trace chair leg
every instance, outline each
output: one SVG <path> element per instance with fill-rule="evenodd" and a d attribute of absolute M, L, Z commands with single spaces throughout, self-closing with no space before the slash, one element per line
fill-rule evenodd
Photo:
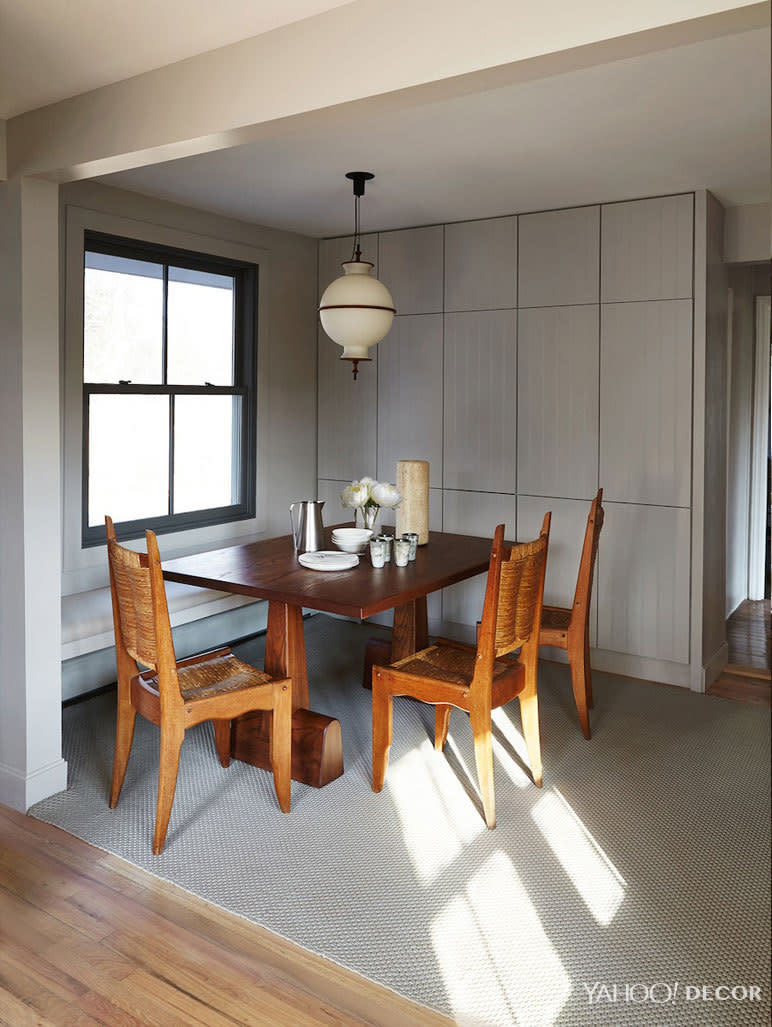
<path fill-rule="evenodd" d="M 157 855 L 162 852 L 167 832 L 176 786 L 181 745 L 184 738 L 184 728 L 177 724 L 161 725 L 161 738 L 159 772 L 159 780 L 155 829 L 153 844 L 153 853 Z"/>
<path fill-rule="evenodd" d="M 115 808 L 119 798 L 123 783 L 131 750 L 136 718 L 136 711 L 129 698 L 121 697 L 119 688 L 119 694 L 116 719 L 116 731 L 114 757 L 111 789 L 109 803 L 110 808 Z"/>
<path fill-rule="evenodd" d="M 292 744 L 292 693 L 289 684 L 277 686 L 275 703 L 273 711 L 271 737 L 271 761 L 277 798 L 281 811 L 289 814 L 291 807 L 291 766 Z"/>
<path fill-rule="evenodd" d="M 589 708 L 593 708 L 594 704 L 592 691 L 589 638 L 585 636 L 584 645 L 585 686 L 586 701 Z"/>
<path fill-rule="evenodd" d="M 212 721 L 214 732 L 216 749 L 220 763 L 225 768 L 229 767 L 231 759 L 231 723 L 230 719 L 223 720 L 217 719 Z"/>
<path fill-rule="evenodd" d="M 379 672 L 376 667 L 373 677 L 372 706 L 372 751 L 372 787 L 374 792 L 380 792 L 384 785 L 392 739 L 393 715 L 391 694 L 386 691 Z"/>
<path fill-rule="evenodd" d="M 439 704 L 435 706 L 435 749 L 441 752 L 444 748 L 447 738 L 452 707 L 449 705 Z"/>
<path fill-rule="evenodd" d="M 496 822 L 493 765 L 492 732 L 490 710 L 484 709 L 470 711 L 470 719 L 473 732 L 476 764 L 486 823 L 489 829 L 495 828 Z"/>
<path fill-rule="evenodd" d="M 521 721 L 534 783 L 540 788 L 542 785 L 542 769 L 540 735 L 538 704 L 538 696 L 534 689 L 529 694 L 521 693 L 519 697 L 521 710 Z"/>
<path fill-rule="evenodd" d="M 587 690 L 586 686 L 588 665 L 585 661 L 584 649 L 577 653 L 569 653 L 569 661 L 574 697 L 583 734 L 586 739 L 590 739 L 591 735 L 589 722 Z"/>

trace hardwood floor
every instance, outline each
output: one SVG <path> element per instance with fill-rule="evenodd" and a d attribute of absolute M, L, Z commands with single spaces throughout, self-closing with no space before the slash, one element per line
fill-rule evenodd
<path fill-rule="evenodd" d="M 754 601 L 746 600 L 727 621 L 727 635 L 729 662 L 723 673 L 709 689 L 707 694 L 770 707 L 772 703 L 772 676 L 770 672 L 770 600 Z"/>
<path fill-rule="evenodd" d="M 377 1024 L 386 1027 L 448 1025 L 451 1021 L 197 898 L 55 828 L 0 806 L 0 1024 L 16 1027 L 31 1025 L 156 1025 L 164 1027 L 192 1024 L 214 1027 L 237 1024 L 262 1027 Z"/>
<path fill-rule="evenodd" d="M 728 661 L 731 666 L 752 667 L 767 671 L 770 669 L 772 648 L 770 618 L 770 600 L 751 601 L 746 599 L 729 618 L 727 622 Z"/>

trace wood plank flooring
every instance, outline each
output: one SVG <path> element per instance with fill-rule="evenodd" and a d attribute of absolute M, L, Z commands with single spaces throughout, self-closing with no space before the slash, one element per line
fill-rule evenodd
<path fill-rule="evenodd" d="M 235 1024 L 259 1027 L 376 1024 L 385 1027 L 447 1027 L 451 1021 L 228 913 L 55 828 L 0 806 L 0 1024 L 16 1027 L 31 1025 L 133 1025 L 231 1027 Z"/>
<path fill-rule="evenodd" d="M 707 694 L 768 707 L 772 706 L 772 675 L 770 671 L 770 600 L 754 601 L 746 600 L 727 621 L 728 664 L 721 675 L 708 690 Z"/>
<path fill-rule="evenodd" d="M 772 633 L 769 600 L 745 600 L 728 619 L 727 624 L 728 661 L 730 665 L 737 665 L 743 667 L 752 667 L 768 671 L 772 662 Z"/>

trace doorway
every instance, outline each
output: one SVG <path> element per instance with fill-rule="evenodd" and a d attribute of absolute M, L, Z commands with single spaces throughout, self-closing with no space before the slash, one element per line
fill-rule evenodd
<path fill-rule="evenodd" d="M 727 277 L 730 289 L 727 341 L 727 417 L 726 600 L 728 663 L 721 681 L 741 693 L 734 697 L 769 703 L 771 650 L 770 563 L 770 400 L 772 381 L 772 350 L 770 346 L 770 281 L 768 264 L 731 266 Z"/>

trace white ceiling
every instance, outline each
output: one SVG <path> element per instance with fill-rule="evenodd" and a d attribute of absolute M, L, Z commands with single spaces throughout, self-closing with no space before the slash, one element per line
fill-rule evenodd
<path fill-rule="evenodd" d="M 6 118 L 235 42 L 346 4 L 352 0 L 216 0 L 129 0 L 0 0 L 0 118 Z"/>
<path fill-rule="evenodd" d="M 320 237 L 349 233 L 352 222 L 351 186 L 342 176 L 349 169 L 372 170 L 377 174 L 362 203 L 363 230 L 396 228 L 709 187 L 727 205 L 766 202 L 770 196 L 770 71 L 769 30 L 760 29 L 433 104 L 393 111 L 331 127 L 327 124 L 243 146 L 106 176 L 105 183 L 271 226 Z"/>

